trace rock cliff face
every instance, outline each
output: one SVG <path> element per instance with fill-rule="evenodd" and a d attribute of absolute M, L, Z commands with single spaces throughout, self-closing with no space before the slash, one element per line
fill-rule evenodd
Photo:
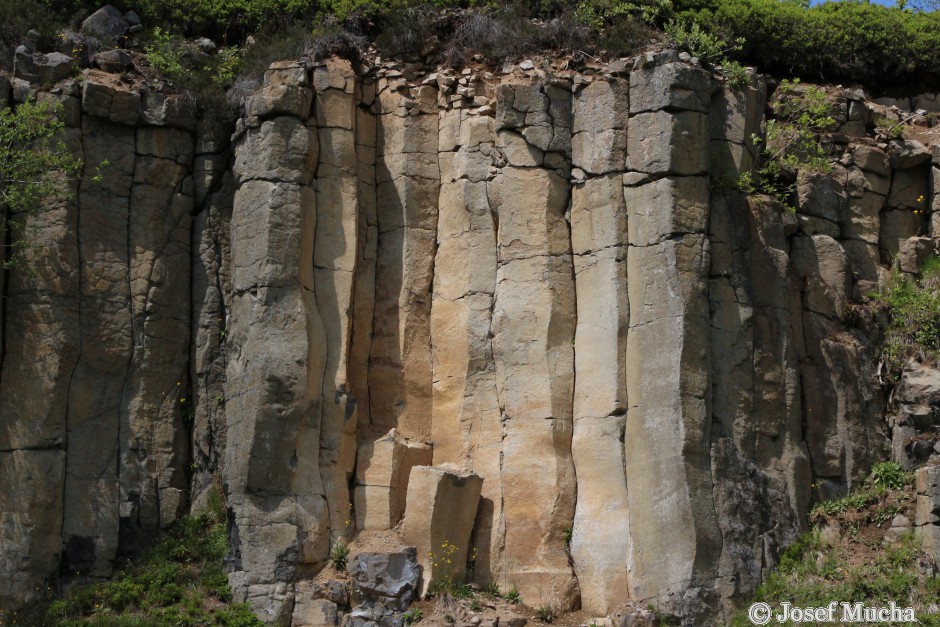
<path fill-rule="evenodd" d="M 409 509 L 408 482 L 412 466 L 444 465 L 483 479 L 470 540 L 478 583 L 517 589 L 528 606 L 579 607 L 601 617 L 629 599 L 704 625 L 717 620 L 760 583 L 782 547 L 804 528 L 808 503 L 850 489 L 887 450 L 891 439 L 876 375 L 875 326 L 852 312 L 862 293 L 878 286 L 895 254 L 907 265 L 940 233 L 940 171 L 927 151 L 899 142 L 888 148 L 864 136 L 871 112 L 865 102 L 848 92 L 836 98 L 838 164 L 831 175 L 801 175 L 796 215 L 771 202 L 753 202 L 720 184 L 754 162 L 749 139 L 763 123 L 766 88 L 759 78 L 734 91 L 688 60 L 667 51 L 639 57 L 631 70 L 587 76 L 536 71 L 415 77 L 389 68 L 356 73 L 347 61 L 274 64 L 233 132 L 196 117 L 187 99 L 113 84 L 98 71 L 39 95 L 63 102 L 68 146 L 88 164 L 110 161 L 104 181 L 75 183 L 73 197 L 30 218 L 29 273 L 5 276 L 0 378 L 0 603 L 24 600 L 46 577 L 108 577 L 115 559 L 222 487 L 230 515 L 230 579 L 236 594 L 271 622 L 309 624 L 293 587 L 325 566 L 331 544 L 367 529 L 392 529 Z M 14 80 L 13 100 L 30 90 Z"/>

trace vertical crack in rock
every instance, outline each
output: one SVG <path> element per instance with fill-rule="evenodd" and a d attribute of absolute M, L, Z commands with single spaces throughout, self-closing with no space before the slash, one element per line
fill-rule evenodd
<path fill-rule="evenodd" d="M 319 144 L 319 159 L 314 179 L 318 209 L 313 254 L 315 296 L 326 334 L 326 358 L 321 387 L 320 471 L 329 508 L 332 532 L 341 535 L 351 530 L 349 482 L 353 472 L 356 450 L 357 400 L 350 394 L 349 359 L 355 301 L 359 234 L 359 165 L 356 142 L 356 76 L 348 61 L 332 60 L 313 70 L 314 108 Z"/>

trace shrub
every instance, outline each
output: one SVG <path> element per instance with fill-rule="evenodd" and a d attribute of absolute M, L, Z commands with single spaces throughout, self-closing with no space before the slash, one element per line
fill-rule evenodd
<path fill-rule="evenodd" d="M 72 192 L 68 179 L 78 174 L 83 163 L 73 155 L 60 138 L 65 125 L 58 117 L 61 105 L 52 105 L 45 101 L 29 101 L 19 105 L 14 109 L 7 108 L 0 111 L 0 206 L 6 206 L 7 214 L 0 213 L 0 233 L 10 229 L 12 237 L 0 250 L 0 265 L 7 268 L 23 266 L 25 252 L 32 247 L 27 232 L 28 218 L 40 211 L 42 200 L 68 198 Z"/>
<path fill-rule="evenodd" d="M 230 600 L 231 594 L 223 569 L 223 558 L 226 551 L 226 518 L 224 508 L 218 506 L 203 514 L 183 518 L 155 545 L 139 557 L 124 564 L 110 582 L 74 588 L 65 598 L 54 600 L 46 597 L 27 613 L 20 614 L 17 624 L 94 625 L 220 625 L 232 627 L 257 627 L 262 625 L 246 604 L 223 605 Z M 7 618 L 0 614 L 0 622 Z"/>
<path fill-rule="evenodd" d="M 773 108 L 776 117 L 766 122 L 764 138 L 753 134 L 751 140 L 753 144 L 760 147 L 760 159 L 752 170 L 741 174 L 733 186 L 746 195 L 758 194 L 769 196 L 786 206 L 791 212 L 796 210 L 789 204 L 794 188 L 793 184 L 797 171 L 829 172 L 832 167 L 828 150 L 820 141 L 820 133 L 832 128 L 835 122 L 831 115 L 831 106 L 823 89 L 813 86 L 802 86 L 799 79 L 782 81 L 778 88 Z"/>
<path fill-rule="evenodd" d="M 897 8 L 858 2 L 828 2 L 809 8 L 796 1 L 760 0 L 682 0 L 676 3 L 676 15 L 698 22 L 705 30 L 729 42 L 744 37 L 742 58 L 759 66 L 764 71 L 832 81 L 845 80 L 898 84 L 923 78 L 924 74 L 935 74 L 940 55 L 940 49 L 935 44 L 940 32 L 940 13 L 907 12 Z"/>
<path fill-rule="evenodd" d="M 917 278 L 909 278 L 895 269 L 890 276 L 884 291 L 876 297 L 887 309 L 890 318 L 882 347 L 882 356 L 889 373 L 897 378 L 910 359 L 928 363 L 940 363 L 940 258 L 934 257 L 927 260 Z"/>
<path fill-rule="evenodd" d="M 678 49 L 686 51 L 691 55 L 707 62 L 722 62 L 728 53 L 739 50 L 744 41 L 744 38 L 738 38 L 735 44 L 731 44 L 714 34 L 703 29 L 699 23 L 686 19 L 673 19 L 666 23 L 665 31 L 674 44 Z"/>
<path fill-rule="evenodd" d="M 875 464 L 872 469 L 871 475 L 871 479 L 874 485 L 884 488 L 897 490 L 902 488 L 906 485 L 911 482 L 913 478 L 911 473 L 904 470 L 901 465 L 896 462 L 881 462 Z"/>
<path fill-rule="evenodd" d="M 146 58 L 151 67 L 162 76 L 171 81 L 180 77 L 184 71 L 183 59 L 185 51 L 185 45 L 183 41 L 160 27 L 156 27 L 153 32 L 151 44 L 145 48 Z"/>

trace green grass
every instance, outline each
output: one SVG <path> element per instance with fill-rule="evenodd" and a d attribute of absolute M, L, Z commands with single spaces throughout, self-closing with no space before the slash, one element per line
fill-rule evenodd
<path fill-rule="evenodd" d="M 75 588 L 65 598 L 43 599 L 12 615 L 3 618 L 0 623 L 65 627 L 76 627 L 88 625 L 122 627 L 152 625 L 253 627 L 262 625 L 246 604 L 231 604 L 232 595 L 223 566 L 223 559 L 227 550 L 225 512 L 219 505 L 210 512 L 181 519 L 160 542 L 138 558 L 126 563 L 109 582 Z"/>
<path fill-rule="evenodd" d="M 940 258 L 932 257 L 925 262 L 918 277 L 912 278 L 897 271 L 893 271 L 883 292 L 874 297 L 887 309 L 890 319 L 882 346 L 883 358 L 890 374 L 897 378 L 910 359 L 925 363 L 940 364 Z"/>
<path fill-rule="evenodd" d="M 922 575 L 917 563 L 925 556 L 913 532 L 903 536 L 896 543 L 884 543 L 883 538 L 889 521 L 897 514 L 903 512 L 913 519 L 913 475 L 891 461 L 875 465 L 869 478 L 862 487 L 840 499 L 815 505 L 809 519 L 818 526 L 804 534 L 782 552 L 777 567 L 758 589 L 753 598 L 742 604 L 744 610 L 733 616 L 730 624 L 734 627 L 751 625 L 745 609 L 755 601 L 767 602 L 776 612 L 781 602 L 788 601 L 799 607 L 821 607 L 833 602 L 861 602 L 868 606 L 883 606 L 893 601 L 900 607 L 913 606 L 918 620 L 924 625 L 940 625 L 940 617 L 927 612 L 930 605 L 940 602 L 940 579 Z M 839 542 L 826 541 L 819 528 L 826 523 L 842 529 Z"/>

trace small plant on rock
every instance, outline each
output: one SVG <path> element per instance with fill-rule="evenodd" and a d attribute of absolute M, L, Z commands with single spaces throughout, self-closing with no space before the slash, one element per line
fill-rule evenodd
<path fill-rule="evenodd" d="M 334 543 L 331 549 L 329 557 L 329 561 L 334 570 L 339 571 L 344 571 L 346 568 L 349 551 L 346 543 L 342 538 L 338 538 Z"/>
<path fill-rule="evenodd" d="M 771 197 L 793 210 L 789 202 L 794 190 L 794 182 L 797 171 L 830 172 L 832 168 L 829 152 L 820 140 L 820 134 L 832 128 L 835 124 L 831 106 L 823 89 L 814 86 L 802 87 L 799 79 L 781 81 L 774 106 L 776 118 L 767 122 L 764 136 L 752 135 L 751 142 L 759 148 L 760 156 L 758 164 L 751 170 L 740 174 L 736 187 L 743 193 L 749 195 L 758 194 Z"/>
<path fill-rule="evenodd" d="M 421 621 L 423 617 L 423 612 L 421 608 L 415 607 L 403 614 L 404 623 L 406 626 L 415 624 Z"/>
<path fill-rule="evenodd" d="M 156 27 L 153 32 L 152 41 L 145 49 L 147 60 L 151 67 L 167 80 L 171 81 L 182 76 L 184 72 L 183 57 L 185 48 L 182 41 L 178 38 L 173 36 L 169 31 Z"/>
<path fill-rule="evenodd" d="M 876 297 L 887 309 L 890 319 L 882 346 L 882 358 L 889 374 L 894 377 L 899 377 L 902 370 L 911 359 L 925 363 L 940 363 L 940 258 L 934 257 L 927 260 L 916 278 L 910 278 L 897 270 L 893 271 L 883 292 Z"/>
<path fill-rule="evenodd" d="M 540 621 L 544 623 L 552 623 L 555 619 L 557 615 L 556 608 L 551 605 L 544 605 L 539 607 L 536 614 Z"/>

